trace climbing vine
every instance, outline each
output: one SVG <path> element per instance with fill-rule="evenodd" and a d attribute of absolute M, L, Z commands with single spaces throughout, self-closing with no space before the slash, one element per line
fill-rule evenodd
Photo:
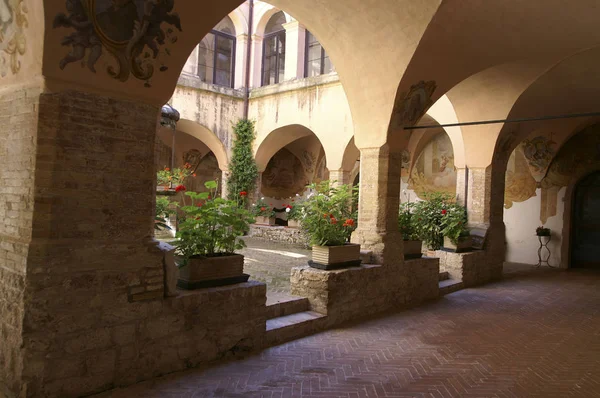
<path fill-rule="evenodd" d="M 255 137 L 254 122 L 246 119 L 240 119 L 234 126 L 235 139 L 233 144 L 232 157 L 229 166 L 230 175 L 227 181 L 228 193 L 228 199 L 233 200 L 239 200 L 240 192 L 245 192 L 250 193 L 254 191 L 258 174 L 257 166 L 252 151 L 253 144 Z"/>

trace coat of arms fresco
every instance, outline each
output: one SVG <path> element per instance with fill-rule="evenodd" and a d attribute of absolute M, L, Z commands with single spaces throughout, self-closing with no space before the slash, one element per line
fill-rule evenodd
<path fill-rule="evenodd" d="M 173 11 L 175 0 L 66 0 L 67 15 L 61 12 L 54 18 L 54 28 L 62 27 L 74 30 L 71 34 L 63 38 L 62 45 L 70 48 L 70 52 L 61 59 L 59 66 L 64 70 L 70 63 L 79 62 L 95 74 L 97 62 L 105 50 L 115 58 L 116 65 L 107 66 L 107 73 L 116 80 L 125 81 L 132 75 L 136 78 L 145 81 L 148 88 L 157 65 L 160 72 L 169 69 L 162 61 L 163 56 L 170 56 L 169 46 L 177 42 L 177 31 L 182 31 L 179 15 Z"/>
<path fill-rule="evenodd" d="M 27 14 L 28 10 L 23 0 L 0 0 L 0 77 L 6 76 L 9 70 L 15 75 L 21 68 L 19 57 L 25 54 L 26 48 L 26 41 L 25 30 L 28 26 Z"/>

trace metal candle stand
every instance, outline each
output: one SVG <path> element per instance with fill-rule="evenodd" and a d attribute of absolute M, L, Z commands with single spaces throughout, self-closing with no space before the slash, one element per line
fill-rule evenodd
<path fill-rule="evenodd" d="M 548 246 L 551 240 L 551 235 L 548 235 L 544 236 L 538 235 L 538 239 L 540 243 L 540 246 L 538 250 L 538 264 L 535 266 L 539 268 L 539 267 L 545 264 L 549 267 L 554 268 L 549 262 L 549 260 L 551 256 L 551 252 Z M 547 251 L 547 255 L 545 260 L 542 259 L 542 253 L 544 249 Z M 541 238 L 546 238 L 548 239 L 544 242 L 545 241 Z"/>

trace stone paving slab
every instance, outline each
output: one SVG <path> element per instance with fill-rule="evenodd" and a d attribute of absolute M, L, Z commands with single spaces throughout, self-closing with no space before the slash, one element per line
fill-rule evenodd
<path fill-rule="evenodd" d="M 458 397 L 600 397 L 600 273 L 577 271 L 533 270 L 529 269 L 512 271 L 502 282 L 452 293 L 431 304 L 361 323 L 331 330 L 274 347 L 241 360 L 218 364 L 208 369 L 194 369 L 104 394 L 102 398 L 159 397 L 230 398 L 284 398 Z"/>

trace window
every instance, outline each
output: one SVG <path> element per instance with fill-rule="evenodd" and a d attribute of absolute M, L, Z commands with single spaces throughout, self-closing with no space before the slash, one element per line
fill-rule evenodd
<path fill-rule="evenodd" d="M 335 69 L 330 59 L 325 50 L 313 34 L 311 34 L 307 29 L 306 34 L 306 42 L 305 65 L 305 77 L 312 77 L 333 72 Z"/>
<path fill-rule="evenodd" d="M 285 46 L 286 34 L 283 25 L 286 22 L 284 12 L 279 12 L 272 16 L 267 25 L 264 38 L 263 45 L 262 79 L 261 84 L 263 86 L 280 83 L 284 80 L 285 62 Z"/>
<path fill-rule="evenodd" d="M 230 18 L 226 17 L 208 34 L 203 39 L 199 44 L 198 53 L 198 65 L 197 74 L 202 81 L 207 83 L 234 88 L 235 61 L 235 47 L 236 39 L 234 35 L 235 29 Z"/>

